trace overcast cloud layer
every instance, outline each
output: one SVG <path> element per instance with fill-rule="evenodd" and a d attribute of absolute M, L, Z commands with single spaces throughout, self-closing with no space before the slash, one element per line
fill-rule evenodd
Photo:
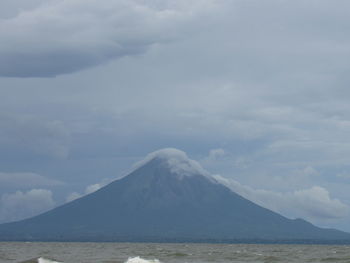
<path fill-rule="evenodd" d="M 19 12 L 15 15 L 2 20 L 0 26 L 0 33 L 2 37 L 0 49 L 0 75 L 14 77 L 50 77 L 74 72 L 125 56 L 142 54 L 152 45 L 169 41 L 181 37 L 189 33 L 188 26 L 196 16 L 201 14 L 202 9 L 208 8 L 208 1 L 198 0 L 188 2 L 180 1 L 153 1 L 127 0 L 109 1 L 87 0 L 72 0 L 68 1 L 56 0 L 50 0 L 39 5 Z"/>
<path fill-rule="evenodd" d="M 174 147 L 185 151 L 211 173 L 220 175 L 229 180 L 236 191 L 256 202 L 292 218 L 303 217 L 321 226 L 334 227 L 349 231 L 350 181 L 350 94 L 348 90 L 349 76 L 350 35 L 349 2 L 344 0 L 337 1 L 223 0 L 217 1 L 201 0 L 179 1 L 117 0 L 113 1 L 77 0 L 5 0 L 0 3 L 0 180 L 0 196 L 7 213 L 1 212 L 0 221 L 29 216 L 9 207 L 30 206 L 34 189 L 42 189 L 39 193 L 43 205 L 35 211 L 57 205 L 81 196 L 129 172 L 133 164 L 159 148 Z"/>

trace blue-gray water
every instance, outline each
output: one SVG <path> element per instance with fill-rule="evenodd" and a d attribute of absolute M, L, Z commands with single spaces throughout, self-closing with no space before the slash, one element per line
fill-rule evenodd
<path fill-rule="evenodd" d="M 329 262 L 350 263 L 350 246 L 301 245 L 243 245 L 235 244 L 231 245 L 223 244 L 156 244 L 142 243 L 138 244 L 122 243 L 0 243 L 0 263 L 23 262 L 23 261 L 45 263 L 54 261 L 68 263 L 121 263 L 125 262 L 132 263 L 154 263 L 159 261 L 163 263 L 192 263 L 227 262 L 272 262 L 296 262 L 300 263 L 313 262 Z M 42 257 L 39 261 L 36 258 Z"/>

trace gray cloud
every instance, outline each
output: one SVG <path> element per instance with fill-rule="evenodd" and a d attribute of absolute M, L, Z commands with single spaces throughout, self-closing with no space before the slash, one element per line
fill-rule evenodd
<path fill-rule="evenodd" d="M 65 1 L 57 0 L 43 3 L 35 8 L 24 10 L 15 16 L 0 21 L 0 33 L 2 37 L 0 48 L 0 75 L 12 77 L 49 77 L 77 71 L 104 63 L 110 60 L 129 55 L 136 55 L 144 53 L 152 44 L 165 42 L 183 35 L 189 29 L 183 24 L 193 18 L 208 1 L 199 0 L 193 1 L 187 6 L 183 2 L 161 1 L 121 0 L 116 1 L 78 0 Z"/>
<path fill-rule="evenodd" d="M 209 153 L 208 159 L 212 161 L 215 161 L 219 159 L 224 157 L 225 155 L 226 154 L 224 149 L 220 148 L 216 149 L 211 149 Z"/>
<path fill-rule="evenodd" d="M 52 0 L 3 0 L 1 3 L 0 15 L 0 19 L 6 19 L 11 18 L 16 16 L 21 12 L 28 10 L 34 9 L 39 5 Z"/>
<path fill-rule="evenodd" d="M 16 188 L 17 189 L 24 189 L 36 187 L 55 186 L 61 185 L 64 183 L 57 180 L 48 178 L 34 173 L 6 173 L 0 172 L 0 189 Z"/>
<path fill-rule="evenodd" d="M 14 193 L 10 194 L 2 194 L 0 201 L 0 222 L 6 222 L 15 221 L 31 217 L 46 211 L 54 207 L 55 204 L 52 198 L 52 192 L 48 190 L 44 189 L 33 189 L 26 192 L 18 191 Z"/>
<path fill-rule="evenodd" d="M 330 193 L 325 207 L 337 207 L 336 199 L 345 204 L 350 204 L 349 191 L 350 147 L 349 143 L 350 111 L 348 82 L 350 38 L 346 33 L 350 24 L 347 11 L 350 7 L 350 1 L 305 1 L 247 0 L 217 1 L 219 9 L 211 8 L 211 1 L 120 1 L 97 3 L 101 6 L 91 11 L 97 1 L 75 1 L 42 1 L 28 0 L 23 12 L 18 7 L 23 0 L 5 0 L 1 4 L 1 23 L 7 24 L 0 46 L 6 55 L 18 60 L 20 48 L 24 51 L 23 56 L 35 55 L 35 62 L 45 61 L 43 70 L 33 64 L 33 71 L 19 67 L 17 74 L 49 76 L 62 73 L 64 64 L 60 59 L 46 68 L 47 57 L 62 54 L 62 58 L 71 54 L 67 72 L 90 65 L 102 66 L 55 78 L 0 78 L 0 112 L 29 112 L 38 120 L 18 125 L 1 117 L 0 149 L 3 171 L 29 171 L 72 182 L 61 195 L 62 201 L 71 192 L 84 193 L 85 185 L 100 181 L 101 176 L 108 177 L 122 174 L 134 162 L 156 149 L 168 147 L 180 148 L 203 163 L 208 171 L 234 178 L 243 185 L 276 193 L 289 193 L 296 206 L 296 199 L 303 199 L 300 189 L 327 201 L 327 193 L 313 186 L 320 187 Z M 132 43 L 142 43 L 133 50 L 122 50 L 127 46 L 124 41 L 118 54 L 103 43 L 118 43 L 128 37 Z M 342 219 L 332 219 L 335 228 L 338 222 L 345 222 L 340 227 L 349 231 L 349 216 Z M 153 17 L 170 11 L 162 25 Z M 114 8 L 125 2 L 125 18 Z M 316 217 L 317 212 L 299 212 L 294 215 Z M 122 21 L 136 21 L 114 27 L 118 18 Z M 223 149 L 224 155 L 214 150 L 208 158 L 210 149 Z M 124 58 L 104 63 L 111 58 L 117 58 L 121 54 Z M 146 9 L 133 10 L 134 3 Z M 23 22 L 27 24 L 23 29 L 23 34 L 18 30 Z M 91 48 L 91 40 L 96 40 L 96 49 Z M 11 11 L 4 11 L 7 5 L 12 5 Z M 341 205 L 333 212 L 338 216 Z M 125 28 L 125 34 L 114 31 Z M 75 35 L 80 37 L 76 42 L 72 41 Z M 16 34 L 21 43 L 14 41 Z M 314 201 L 318 211 L 322 210 Z M 9 154 L 13 162 L 8 162 Z M 140 22 L 149 19 L 149 23 Z"/>
<path fill-rule="evenodd" d="M 0 144 L 1 148 L 0 153 L 2 157 L 6 159 L 11 158 L 11 159 L 30 158 L 33 156 L 37 156 L 55 158 L 66 158 L 69 153 L 70 134 L 62 122 L 57 120 L 43 120 L 32 115 L 20 114 L 22 115 L 14 114 L 0 114 Z"/>

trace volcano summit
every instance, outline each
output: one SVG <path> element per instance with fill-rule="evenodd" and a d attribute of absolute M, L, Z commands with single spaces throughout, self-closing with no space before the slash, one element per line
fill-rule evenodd
<path fill-rule="evenodd" d="M 291 220 L 258 205 L 242 197 L 217 181 L 195 161 L 189 159 L 184 152 L 174 149 L 165 149 L 150 154 L 128 175 L 115 181 L 93 193 L 32 218 L 17 222 L 0 225 L 0 240 L 55 241 L 115 241 L 196 242 L 315 242 L 324 243 L 337 241 L 344 242 L 350 241 L 350 234 L 336 230 L 319 228 L 301 219 Z"/>

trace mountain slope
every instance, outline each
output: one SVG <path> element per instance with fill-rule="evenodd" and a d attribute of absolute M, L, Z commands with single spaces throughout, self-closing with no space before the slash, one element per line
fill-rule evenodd
<path fill-rule="evenodd" d="M 200 241 L 251 240 L 255 239 L 266 240 L 350 240 L 350 234 L 335 230 L 320 229 L 301 219 L 291 220 L 251 202 L 238 195 L 208 175 L 195 161 L 189 160 L 185 154 L 177 150 L 162 150 L 149 155 L 131 174 L 110 184 L 96 192 L 33 218 L 14 223 L 0 225 L 0 240 L 40 240 L 139 241 Z"/>

